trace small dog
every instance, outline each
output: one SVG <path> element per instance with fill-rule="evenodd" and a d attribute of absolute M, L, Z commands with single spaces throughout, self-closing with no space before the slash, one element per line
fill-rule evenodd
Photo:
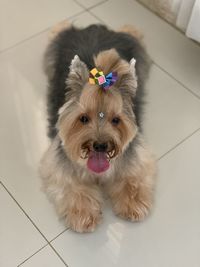
<path fill-rule="evenodd" d="M 45 55 L 45 70 L 49 81 L 48 93 L 49 136 L 52 142 L 41 162 L 40 171 L 44 188 L 54 203 L 58 213 L 65 221 L 67 226 L 78 232 L 92 232 L 102 220 L 103 190 L 109 196 L 115 214 L 125 219 L 136 221 L 144 219 L 152 205 L 155 170 L 155 162 L 143 140 L 141 126 L 141 118 L 144 90 L 144 83 L 148 73 L 150 61 L 140 41 L 140 35 L 134 28 L 126 27 L 118 32 L 113 31 L 102 25 L 92 25 L 84 29 L 78 29 L 70 25 L 62 27 L 62 25 L 53 32 L 54 35 Z"/>

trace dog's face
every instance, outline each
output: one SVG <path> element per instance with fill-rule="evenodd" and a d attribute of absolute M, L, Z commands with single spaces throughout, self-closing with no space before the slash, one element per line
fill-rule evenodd
<path fill-rule="evenodd" d="M 69 88 L 69 92 L 66 96 L 67 100 L 65 104 L 60 110 L 59 120 L 57 125 L 60 137 L 67 155 L 74 161 L 96 173 L 101 173 L 107 170 L 118 155 L 123 152 L 136 135 L 137 128 L 133 111 L 132 98 L 135 94 L 136 78 L 130 65 L 120 59 L 118 54 L 112 50 L 100 53 L 95 60 L 95 65 L 106 73 L 109 71 L 109 64 L 113 65 L 111 69 L 118 72 L 118 80 L 113 86 L 106 91 L 101 88 L 97 85 L 92 85 L 88 83 L 89 73 L 84 63 L 80 61 L 78 57 L 73 60 L 70 69 L 70 73 L 67 82 Z M 115 59 L 115 65 L 111 64 Z M 106 68 L 104 67 L 106 63 Z"/>

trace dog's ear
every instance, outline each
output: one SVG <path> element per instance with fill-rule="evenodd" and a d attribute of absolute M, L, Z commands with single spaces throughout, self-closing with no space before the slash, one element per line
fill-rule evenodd
<path fill-rule="evenodd" d="M 67 85 L 68 86 L 72 89 L 82 89 L 83 86 L 88 82 L 89 76 L 89 72 L 85 63 L 81 61 L 78 55 L 75 55 L 75 56 L 71 62 L 70 69 L 68 77 L 66 81 Z"/>
<path fill-rule="evenodd" d="M 137 81 L 136 68 L 135 69 L 136 62 L 135 58 L 132 58 L 130 62 L 130 71 L 133 77 L 134 83 L 134 87 L 137 88 Z"/>

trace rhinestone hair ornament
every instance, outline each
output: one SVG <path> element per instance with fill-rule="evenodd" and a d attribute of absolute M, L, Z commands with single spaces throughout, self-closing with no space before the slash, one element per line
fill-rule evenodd
<path fill-rule="evenodd" d="M 105 117 L 105 113 L 101 112 L 98 113 L 100 114 L 98 114 L 100 119 L 103 119 Z"/>

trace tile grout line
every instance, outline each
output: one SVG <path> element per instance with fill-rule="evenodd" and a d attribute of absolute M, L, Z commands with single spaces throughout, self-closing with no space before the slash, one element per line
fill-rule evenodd
<path fill-rule="evenodd" d="M 84 8 L 85 11 L 89 11 L 89 10 L 99 6 L 109 1 L 110 0 L 104 0 L 100 2 L 90 6 L 91 7 L 86 7 L 80 3 L 79 4 L 78 0 L 74 0 L 80 7 Z"/>
<path fill-rule="evenodd" d="M 56 239 L 61 235 L 69 230 L 69 228 L 67 228 L 60 233 L 52 239 L 49 242 L 48 240 L 39 229 L 32 220 L 29 216 L 15 199 L 2 182 L 1 180 L 0 183 L 2 186 L 10 196 L 17 205 L 23 212 L 28 218 L 34 226 L 40 233 L 47 242 L 47 244 L 42 247 L 33 254 L 27 258 L 21 263 L 16 267 L 18 267 L 22 266 L 22 265 L 46 247 L 48 246 L 52 247 L 51 248 L 65 265 L 67 267 L 69 267 L 64 261 L 55 249 L 51 243 L 52 242 Z M 169 150 L 160 157 L 159 156 L 158 161 L 165 157 L 168 154 L 174 150 L 187 140 L 189 139 L 199 131 L 200 131 L 200 128 L 199 128 L 193 132 L 182 140 Z"/>
<path fill-rule="evenodd" d="M 106 22 L 105 24 L 105 21 L 101 19 L 95 14 L 90 10 L 92 9 L 88 9 L 87 12 L 95 18 L 101 23 L 108 26 Z"/>
<path fill-rule="evenodd" d="M 152 59 L 153 64 L 159 68 L 164 72 L 171 78 L 174 80 L 186 90 L 190 93 L 196 98 L 199 100 L 200 100 L 200 96 L 198 95 L 190 89 L 180 81 L 171 74 L 157 63 L 153 60 Z"/>
<path fill-rule="evenodd" d="M 70 20 L 79 16 L 83 14 L 84 13 L 88 12 L 90 14 L 94 17 L 98 19 L 99 21 L 104 23 L 105 25 L 105 22 L 93 14 L 94 13 L 89 12 L 90 10 L 91 9 L 101 5 L 110 0 L 104 0 L 104 1 L 94 5 L 88 8 L 85 7 L 81 4 L 75 0 L 75 1 L 79 6 L 83 8 L 83 10 L 71 16 L 67 17 L 61 20 Z M 54 26 L 52 25 L 48 27 L 26 38 L 21 41 L 18 42 L 13 45 L 10 46 L 2 50 L 0 50 L 0 55 L 12 49 L 13 48 L 17 47 L 22 44 L 30 40 L 31 40 L 47 31 L 52 27 Z"/>
<path fill-rule="evenodd" d="M 46 247 L 49 245 L 47 244 L 45 245 L 39 249 L 37 251 L 27 258 L 22 262 L 18 265 L 16 266 L 18 267 L 22 266 L 22 265 L 34 256 Z"/>
<path fill-rule="evenodd" d="M 3 183 L 1 180 L 0 183 L 2 186 L 10 196 L 20 209 L 29 220 L 42 236 L 45 240 L 48 243 L 42 247 L 33 254 L 27 258 L 21 263 L 16 267 L 18 267 L 22 266 L 22 265 L 46 247 L 48 246 L 52 247 L 51 248 L 60 259 L 66 267 L 69 267 L 62 258 L 56 250 L 51 243 L 52 242 L 65 232 L 69 230 L 69 228 L 68 228 L 64 230 L 55 237 L 49 241 L 48 240 L 29 216 L 17 201 L 14 197 L 9 191 Z M 93 14 L 90 10 L 91 9 L 101 5 L 108 1 L 109 0 L 105 0 L 99 3 L 88 8 L 86 8 L 79 3 L 75 0 L 76 3 L 81 7 L 84 9 L 78 13 L 65 19 L 71 19 L 75 18 L 80 15 L 87 12 L 101 22 L 102 22 L 105 24 L 102 20 Z M 18 42 L 12 46 L 8 47 L 7 48 L 0 51 L 0 55 L 20 45 L 38 36 L 47 31 L 52 27 L 50 26 L 43 30 L 19 42 Z"/>
<path fill-rule="evenodd" d="M 21 41 L 18 42 L 2 50 L 0 50 L 0 56 L 8 51 L 9 51 L 14 48 L 17 47 L 22 44 L 30 40 L 31 40 L 36 37 L 42 34 L 50 28 L 45 28 L 45 29 L 41 31 L 26 38 Z"/>
<path fill-rule="evenodd" d="M 39 229 L 29 216 L 15 199 L 12 195 L 0 180 L 0 183 L 15 202 L 18 206 L 28 218 L 34 226 L 39 232 L 47 242 L 47 244 L 41 248 L 21 263 L 18 266 L 22 265 L 31 258 L 42 250 L 49 245 L 51 248 L 61 260 L 64 264 L 64 265 L 68 267 L 68 266 L 61 257 L 52 245 L 51 242 L 52 242 L 65 232 L 69 230 L 69 228 L 68 228 L 64 230 L 59 234 L 51 240 L 49 242 Z M 86 8 L 79 3 L 75 0 L 75 2 L 81 6 L 84 10 L 70 17 L 66 18 L 67 19 L 71 19 L 75 18 L 80 15 L 87 12 L 97 19 L 99 21 L 105 24 L 106 24 L 104 21 L 94 14 L 91 10 L 92 9 L 101 5 L 107 2 L 109 0 L 105 0 L 99 3 L 88 8 Z M 5 52 L 22 44 L 25 42 L 30 40 L 45 32 L 49 30 L 51 26 L 33 35 L 28 38 L 21 41 L 12 46 L 0 51 L 0 55 Z M 155 65 L 177 82 L 189 92 L 194 96 L 200 100 L 200 96 L 199 96 L 192 91 L 178 80 L 174 77 L 167 71 L 160 66 L 160 65 L 153 61 L 154 66 Z M 169 150 L 161 156 L 158 160 L 162 159 L 164 157 L 172 151 L 174 150 L 188 139 L 191 137 L 200 130 L 200 128 L 199 128 L 186 137 L 176 145 Z M 168 25 L 172 26 L 171 24 Z"/>
<path fill-rule="evenodd" d="M 153 14 L 158 18 L 165 22 L 174 29 L 178 31 L 180 33 L 185 36 L 184 32 L 182 31 L 174 25 L 168 21 L 160 15 L 150 8 L 143 3 L 138 0 L 134 0 L 132 1 L 137 2 L 137 4 L 141 6 L 145 9 Z"/>
<path fill-rule="evenodd" d="M 71 19 L 75 18 L 80 15 L 86 12 L 87 12 L 98 20 L 102 23 L 106 25 L 108 24 L 91 11 L 92 9 L 101 5 L 109 1 L 110 0 L 105 0 L 92 6 L 88 8 L 85 7 L 76 0 L 74 0 L 79 6 L 83 8 L 83 10 L 79 12 L 72 16 L 65 18 L 66 19 Z M 43 30 L 21 41 L 17 43 L 12 46 L 6 48 L 0 51 L 0 55 L 18 46 L 36 37 L 49 30 L 52 26 L 49 26 Z M 200 96 L 194 92 L 185 85 L 166 70 L 153 60 L 151 61 L 164 72 L 178 83 L 194 96 L 200 100 Z M 145 9 L 149 9 L 148 8 L 144 6 L 139 2 L 137 0 L 137 3 L 144 7 Z M 153 11 L 152 13 L 157 16 Z M 170 23 L 169 25 L 171 25 Z"/>
<path fill-rule="evenodd" d="M 38 36 L 44 33 L 50 29 L 50 28 L 54 26 L 52 25 L 51 25 L 46 28 L 26 38 L 6 48 L 2 50 L 0 50 L 0 56 L 10 50 L 21 45 L 22 44 L 28 41 L 33 39 Z M 69 20 L 74 18 L 86 12 L 86 11 L 84 8 L 83 10 L 71 16 L 63 18 L 61 21 L 65 20 Z"/>
<path fill-rule="evenodd" d="M 106 23 L 92 12 L 91 11 L 92 9 L 101 5 L 109 1 L 110 0 L 105 0 L 92 6 L 91 6 L 88 8 L 84 6 L 76 0 L 75 1 L 76 3 L 80 5 L 80 7 L 84 8 L 86 12 L 87 12 L 92 16 L 97 19 L 100 23 L 106 24 Z"/>
<path fill-rule="evenodd" d="M 189 139 L 199 131 L 200 131 L 200 128 L 197 129 L 193 132 L 178 143 L 173 147 L 166 152 L 161 156 L 158 158 L 158 162 L 159 161 L 174 150 L 182 144 Z"/>
<path fill-rule="evenodd" d="M 56 254 L 64 264 L 67 267 L 69 267 L 58 253 L 51 243 L 52 242 L 56 239 L 61 235 L 69 230 L 69 228 L 68 228 L 64 230 L 55 237 L 49 241 L 46 238 L 35 224 L 29 216 L 15 199 L 2 182 L 1 180 L 0 183 L 2 186 L 10 196 L 17 205 L 23 212 L 28 218 L 34 226 L 40 233 L 47 242 L 47 244 L 42 247 L 18 265 L 16 266 L 19 267 L 23 265 L 23 264 L 29 260 L 34 256 L 45 248 L 45 247 L 50 246 L 51 248 Z M 172 148 L 165 153 L 160 157 L 158 158 L 158 162 L 159 161 L 163 158 L 168 154 L 174 150 L 187 140 L 189 139 L 199 131 L 200 131 L 200 128 L 199 128 L 193 132 L 178 143 Z"/>
<path fill-rule="evenodd" d="M 164 72 L 171 78 L 181 85 L 185 89 L 194 96 L 200 100 L 200 96 L 194 92 L 180 81 L 171 74 L 157 63 L 152 59 L 152 63 L 162 70 Z M 101 22 L 107 25 L 107 23 L 101 19 L 92 12 L 91 9 L 93 9 L 93 7 L 87 10 L 87 11 L 97 19 Z M 108 0 L 104 2 L 101 4 L 107 3 L 105 2 L 110 1 Z M 155 15 L 157 14 L 152 13 Z M 139 1 L 138 4 L 140 4 Z M 148 9 L 145 7 L 144 7 L 144 8 Z M 142 3 L 141 5 L 143 6 Z"/>
<path fill-rule="evenodd" d="M 164 18 L 155 11 L 150 8 L 144 4 L 145 3 L 138 1 L 140 0 L 134 0 L 133 1 L 138 3 L 136 4 L 138 4 L 148 11 L 155 15 L 156 17 L 160 19 L 167 24 L 172 28 L 178 32 L 185 37 L 186 37 L 186 36 L 185 32 L 180 29 L 174 25 L 175 24 L 169 22 L 168 20 Z M 200 46 L 198 42 L 190 38 L 187 38 L 192 41 L 195 45 Z"/>
<path fill-rule="evenodd" d="M 29 216 L 15 199 L 2 182 L 0 180 L 0 183 L 2 186 L 10 196 L 17 205 L 23 212 L 28 218 L 34 226 L 39 232 L 47 242 L 47 244 L 42 247 L 18 265 L 16 266 L 18 267 L 22 266 L 27 261 L 38 253 L 45 248 L 45 247 L 50 246 L 51 248 L 56 254 L 64 264 L 67 267 L 69 267 L 62 258 L 56 250 L 51 243 L 52 242 L 64 233 L 68 231 L 70 229 L 68 228 L 67 228 L 60 233 L 55 237 L 49 241 L 39 229 Z M 182 140 L 169 150 L 160 157 L 158 158 L 158 162 L 159 161 L 174 150 L 178 147 L 183 143 L 189 139 L 199 131 L 200 131 L 200 128 L 199 128 L 193 132 Z"/>
<path fill-rule="evenodd" d="M 98 20 L 103 23 L 103 24 L 108 26 L 108 25 L 105 21 L 100 18 L 95 14 L 92 12 L 92 9 L 94 8 L 91 8 L 87 10 L 90 14 Z M 109 2 L 109 0 L 105 1 L 107 2 L 101 3 L 103 4 Z"/>
<path fill-rule="evenodd" d="M 51 243 L 60 236 L 64 233 L 68 231 L 70 229 L 68 228 L 67 228 L 64 230 L 56 236 L 49 241 L 49 243 Z"/>
<path fill-rule="evenodd" d="M 55 249 L 51 243 L 48 243 L 48 244 L 55 253 L 60 259 L 66 267 L 69 267 L 69 265 L 67 265 L 67 264 L 59 254 L 56 249 Z"/>
<path fill-rule="evenodd" d="M 48 27 L 26 38 L 2 50 L 0 50 L 0 55 L 26 42 L 33 39 L 34 38 L 49 30 L 49 29 L 54 26 L 52 25 Z M 87 8 L 81 4 L 76 0 L 74 0 L 76 4 L 78 4 L 83 10 L 71 16 L 64 18 L 63 20 L 67 19 L 68 20 L 75 18 L 80 15 L 86 12 L 90 13 L 92 15 L 100 21 L 104 23 L 105 24 L 101 19 L 97 17 L 92 13 L 92 14 L 89 12 L 90 10 L 91 9 L 101 5 L 110 0 L 105 0 L 101 2 L 91 6 L 92 7 Z"/>
<path fill-rule="evenodd" d="M 48 245 L 50 246 L 60 259 L 64 264 L 67 267 L 69 267 L 58 253 L 48 240 L 38 227 L 30 217 L 27 213 L 18 202 L 14 197 L 3 183 L 4 182 L 0 182 L 0 183 L 2 186 L 6 191 L 9 195 L 19 208 L 29 220 L 32 224 L 45 240 L 48 243 L 44 246 Z"/>
<path fill-rule="evenodd" d="M 1 184 L 6 191 L 13 200 L 24 214 L 30 221 L 42 236 L 45 240 L 46 242 L 47 240 L 47 244 L 49 242 L 42 232 L 40 230 L 33 221 L 30 217 L 22 207 L 19 203 L 10 192 L 4 184 L 2 181 Z"/>

